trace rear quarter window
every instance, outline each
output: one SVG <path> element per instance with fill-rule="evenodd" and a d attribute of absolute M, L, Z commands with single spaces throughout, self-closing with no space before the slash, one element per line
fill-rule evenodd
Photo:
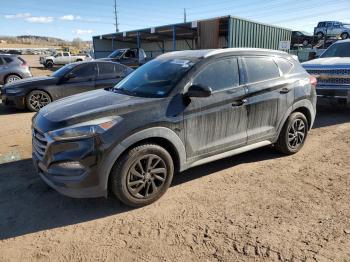
<path fill-rule="evenodd" d="M 13 59 L 8 57 L 4 57 L 3 60 L 4 58 L 5 63 L 9 63 L 13 62 Z"/>
<path fill-rule="evenodd" d="M 281 71 L 282 71 L 283 75 L 285 75 L 289 73 L 290 73 L 291 69 L 293 68 L 293 64 L 286 59 L 282 58 L 277 58 L 275 59 L 277 64 Z"/>
<path fill-rule="evenodd" d="M 274 61 L 271 57 L 245 57 L 244 59 L 246 71 L 247 81 L 249 83 L 253 83 L 267 80 L 274 79 L 280 77 L 280 73 L 279 69 Z"/>

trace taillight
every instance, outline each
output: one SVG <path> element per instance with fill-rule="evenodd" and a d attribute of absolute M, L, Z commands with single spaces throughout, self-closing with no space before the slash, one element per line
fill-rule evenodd
<path fill-rule="evenodd" d="M 310 76 L 310 83 L 312 87 L 316 88 L 317 84 L 317 78 L 313 76 Z"/>

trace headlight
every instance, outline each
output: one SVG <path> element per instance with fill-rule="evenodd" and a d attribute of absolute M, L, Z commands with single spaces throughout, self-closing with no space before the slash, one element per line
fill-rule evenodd
<path fill-rule="evenodd" d="M 77 139 L 81 139 L 91 137 L 97 134 L 102 133 L 106 131 L 114 126 L 123 119 L 120 117 L 116 117 L 114 118 L 104 118 L 83 123 L 66 128 L 48 132 L 48 134 L 52 139 L 57 141 Z"/>
<path fill-rule="evenodd" d="M 14 94 L 19 93 L 23 90 L 19 88 L 6 88 L 8 89 L 4 89 L 4 93 L 7 94 Z"/>

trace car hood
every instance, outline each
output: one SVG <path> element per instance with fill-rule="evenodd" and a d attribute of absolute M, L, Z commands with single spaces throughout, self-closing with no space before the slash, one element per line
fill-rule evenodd
<path fill-rule="evenodd" d="M 142 109 L 143 112 L 151 110 L 151 107 L 155 107 L 157 103 L 154 102 L 165 98 L 146 98 L 130 96 L 109 91 L 103 89 L 79 94 L 58 100 L 48 105 L 39 111 L 33 122 L 35 126 L 43 132 L 54 130 L 97 119 L 110 116 L 119 116 Z"/>
<path fill-rule="evenodd" d="M 48 77 L 35 77 L 22 79 L 8 84 L 4 85 L 4 88 L 21 88 L 35 85 L 35 87 L 46 85 L 56 84 L 58 82 L 58 78 L 50 76 L 46 76 Z"/>
<path fill-rule="evenodd" d="M 350 57 L 328 57 L 326 58 L 320 58 L 316 59 L 306 62 L 302 63 L 302 66 L 307 69 L 310 68 L 320 68 L 325 67 L 346 68 L 350 69 Z"/>

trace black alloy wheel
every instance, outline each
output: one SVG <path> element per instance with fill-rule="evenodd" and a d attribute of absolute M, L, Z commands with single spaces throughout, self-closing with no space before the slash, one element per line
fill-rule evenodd
<path fill-rule="evenodd" d="M 128 173 L 127 178 L 127 186 L 130 194 L 136 198 L 150 198 L 163 186 L 166 179 L 168 172 L 164 160 L 156 155 L 151 154 L 142 156 L 135 160 Z"/>
<path fill-rule="evenodd" d="M 174 172 L 174 165 L 172 157 L 166 149 L 159 145 L 155 144 L 143 144 L 130 149 L 117 160 L 112 170 L 110 180 L 110 189 L 119 200 L 128 206 L 137 207 L 145 206 L 154 202 L 162 196 L 167 190 L 171 184 Z"/>
<path fill-rule="evenodd" d="M 279 151 L 285 154 L 294 154 L 298 152 L 302 148 L 304 144 L 308 134 L 309 126 L 308 122 L 304 114 L 300 112 L 293 112 L 288 118 L 280 132 L 277 142 L 275 144 L 275 148 Z"/>
<path fill-rule="evenodd" d="M 290 147 L 294 149 L 298 148 L 298 147 L 304 143 L 304 141 L 306 134 L 306 126 L 302 119 L 298 119 L 298 118 L 294 120 L 294 122 L 289 126 L 288 135 L 288 142 Z"/>
<path fill-rule="evenodd" d="M 48 93 L 45 92 L 40 90 L 33 90 L 27 97 L 27 108 L 31 111 L 36 112 L 40 110 L 42 108 L 50 103 L 51 103 L 51 99 Z"/>

